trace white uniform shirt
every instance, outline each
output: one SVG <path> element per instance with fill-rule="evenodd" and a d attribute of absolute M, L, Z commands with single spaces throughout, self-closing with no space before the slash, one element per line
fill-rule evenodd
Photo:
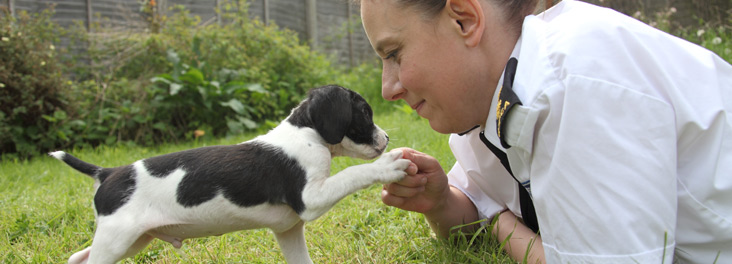
<path fill-rule="evenodd" d="M 484 128 L 487 139 L 507 153 L 514 175 L 522 182 L 529 180 L 548 263 L 671 263 L 673 258 L 683 263 L 712 263 L 718 256 L 717 263 L 732 263 L 732 66 L 708 50 L 665 33 L 614 11 L 584 3 L 565 0 L 542 14 L 525 18 L 522 34 L 513 52 L 518 64 L 513 89 L 524 105 L 509 113 L 507 133 L 508 151 L 503 149 L 496 134 L 496 104 L 499 88 L 493 98 L 492 109 Z M 477 128 L 463 136 L 451 135 L 450 145 L 457 162 L 448 174 L 450 183 L 465 193 L 475 204 L 481 217 L 488 218 L 506 208 L 520 216 L 519 196 L 516 183 L 480 139 Z"/>

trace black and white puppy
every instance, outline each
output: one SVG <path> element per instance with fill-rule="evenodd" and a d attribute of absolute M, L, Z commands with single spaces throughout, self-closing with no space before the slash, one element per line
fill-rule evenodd
<path fill-rule="evenodd" d="M 51 152 L 51 156 L 63 161 L 73 168 L 94 178 L 96 191 L 94 202 L 96 213 L 96 230 L 91 246 L 70 256 L 69 263 L 113 263 L 136 254 L 154 238 L 163 239 L 179 249 L 184 239 L 216 235 L 239 230 L 266 228 L 272 229 L 288 263 L 311 263 L 304 237 L 304 223 L 318 218 L 345 196 L 376 183 L 387 183 L 402 179 L 410 162 L 401 158 L 401 152 L 395 151 L 384 154 L 376 162 L 349 167 L 330 177 L 331 158 L 335 156 L 347 156 L 371 160 L 382 154 L 388 144 L 388 135 L 372 122 L 372 109 L 359 94 L 339 86 L 331 85 L 311 90 L 307 98 L 293 110 L 286 120 L 266 134 L 236 145 L 203 147 L 139 160 L 130 165 L 113 168 L 103 168 L 80 160 L 62 151 Z"/>

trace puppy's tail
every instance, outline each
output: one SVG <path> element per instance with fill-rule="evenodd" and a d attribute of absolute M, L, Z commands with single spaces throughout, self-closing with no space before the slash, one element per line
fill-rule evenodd
<path fill-rule="evenodd" d="M 85 162 L 63 151 L 56 151 L 54 152 L 50 152 L 49 155 L 55 158 L 64 162 L 71 167 L 81 172 L 90 176 L 95 177 L 95 174 L 99 172 L 103 168 L 98 166 Z"/>

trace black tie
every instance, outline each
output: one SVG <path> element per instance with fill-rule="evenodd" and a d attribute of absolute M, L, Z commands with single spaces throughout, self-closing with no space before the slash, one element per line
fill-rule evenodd
<path fill-rule="evenodd" d="M 515 104 L 522 105 L 517 95 L 513 92 L 512 87 L 517 65 L 517 58 L 510 58 L 506 66 L 503 85 L 499 94 L 497 110 L 497 132 L 502 146 L 506 149 L 511 148 L 505 140 L 505 131 L 504 122 L 508 112 Z M 507 155 L 487 140 L 483 131 L 479 135 L 481 140 L 494 154 L 501 162 L 501 163 L 518 184 L 520 204 L 523 221 L 533 232 L 538 233 L 539 228 L 535 210 L 531 197 L 527 189 L 515 177 L 511 169 Z"/>

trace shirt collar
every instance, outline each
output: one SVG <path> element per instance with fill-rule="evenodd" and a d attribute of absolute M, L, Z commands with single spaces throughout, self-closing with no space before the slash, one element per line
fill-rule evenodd
<path fill-rule="evenodd" d="M 496 110 L 497 102 L 499 98 L 499 93 L 503 84 L 505 72 L 505 66 L 502 72 L 498 83 L 494 90 L 494 93 L 492 97 L 490 112 L 485 123 L 480 126 L 481 131 L 496 131 Z M 520 36 L 515 45 L 509 58 L 514 57 L 518 59 L 520 55 L 520 51 L 521 47 L 522 37 Z M 496 134 L 494 133 L 485 133 L 488 134 Z M 490 136 L 489 139 L 494 140 Z M 495 138 L 497 141 L 497 136 Z M 519 59 L 519 63 L 521 62 Z"/>

